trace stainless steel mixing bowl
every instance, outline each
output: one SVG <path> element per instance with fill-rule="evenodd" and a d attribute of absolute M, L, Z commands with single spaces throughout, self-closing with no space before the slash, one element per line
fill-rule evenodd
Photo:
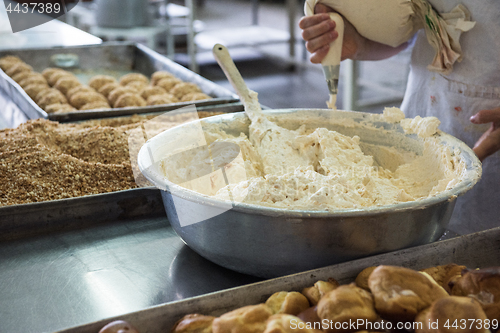
<path fill-rule="evenodd" d="M 236 271 L 266 278 L 284 275 L 377 254 L 433 242 L 443 234 L 451 216 L 457 197 L 472 188 L 481 176 L 481 164 L 471 149 L 457 139 L 442 132 L 435 134 L 439 141 L 459 153 L 466 165 L 466 170 L 461 182 L 452 189 L 422 200 L 393 205 L 335 211 L 295 210 L 286 210 L 241 203 L 228 210 L 227 205 L 222 201 L 193 192 L 170 182 L 149 167 L 148 162 L 152 152 L 160 159 L 162 144 L 182 141 L 184 128 L 189 125 L 183 125 L 164 132 L 150 140 L 143 146 L 139 154 L 139 166 L 144 175 L 161 190 L 166 211 L 170 224 L 186 244 L 202 256 L 220 265 Z M 420 154 L 423 148 L 422 140 L 413 135 L 406 135 L 398 124 L 387 123 L 379 116 L 366 113 L 324 110 L 277 110 L 266 113 L 280 125 L 280 120 L 287 119 L 288 128 L 296 128 L 302 124 L 312 127 L 325 127 L 350 136 L 359 135 L 361 142 L 385 146 L 393 146 Z M 249 121 L 244 113 L 221 115 L 204 119 L 201 123 L 217 123 L 227 132 L 235 134 L 248 131 Z M 200 219 L 204 222 L 181 226 L 178 215 Z M 349 120 L 348 126 L 340 125 L 338 119 Z M 369 125 L 360 128 L 359 124 Z"/>

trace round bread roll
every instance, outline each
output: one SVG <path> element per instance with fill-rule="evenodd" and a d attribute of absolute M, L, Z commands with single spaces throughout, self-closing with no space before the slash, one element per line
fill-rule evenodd
<path fill-rule="evenodd" d="M 276 314 L 269 318 L 267 322 L 266 327 L 263 333 L 321 333 L 321 325 L 316 325 L 317 329 L 310 327 L 304 322 L 299 318 L 295 316 L 287 314 Z"/>
<path fill-rule="evenodd" d="M 101 100 L 97 101 L 90 102 L 82 106 L 79 110 L 83 111 L 84 110 L 88 110 L 105 109 L 109 109 L 111 108 L 109 104 L 108 103 Z"/>
<path fill-rule="evenodd" d="M 158 72 L 154 72 L 151 76 L 151 85 L 156 85 L 161 79 L 168 78 L 175 78 L 175 76 L 171 73 L 167 71 L 156 71 Z"/>
<path fill-rule="evenodd" d="M 60 91 L 65 95 L 67 95 L 68 91 L 73 88 L 82 85 L 76 78 L 68 76 L 63 76 L 55 83 L 54 87 Z"/>
<path fill-rule="evenodd" d="M 47 105 L 58 103 L 67 103 L 67 99 L 66 98 L 61 92 L 56 89 L 52 88 L 52 89 L 46 91 L 41 98 L 37 102 L 39 106 L 43 109 L 45 109 Z"/>
<path fill-rule="evenodd" d="M 307 298 L 312 305 L 317 305 L 319 301 L 324 295 L 340 286 L 338 282 L 332 278 L 327 281 L 317 281 L 312 287 L 304 288 L 301 293 Z"/>
<path fill-rule="evenodd" d="M 69 104 L 65 103 L 55 103 L 53 104 L 48 105 L 45 107 L 45 111 L 50 114 L 51 113 L 62 113 L 76 111 L 76 109 Z"/>
<path fill-rule="evenodd" d="M 181 102 L 185 102 L 203 100 L 212 99 L 212 97 L 204 93 L 200 92 L 190 92 L 192 93 L 188 93 L 181 98 Z"/>
<path fill-rule="evenodd" d="M 366 268 L 360 272 L 357 276 L 355 280 L 355 284 L 359 287 L 365 290 L 370 291 L 368 284 L 368 279 L 370 275 L 376 268 L 375 266 L 371 266 Z"/>
<path fill-rule="evenodd" d="M 190 314 L 185 316 L 178 321 L 176 323 L 172 329 L 170 333 L 212 333 L 212 324 L 215 317 L 198 314 Z"/>
<path fill-rule="evenodd" d="M 47 80 L 50 86 L 54 86 L 59 79 L 63 77 L 71 77 L 76 79 L 76 76 L 70 72 L 63 70 L 59 71 L 57 71 L 52 74 L 48 80 Z"/>
<path fill-rule="evenodd" d="M 70 100 L 70 104 L 75 107 L 75 108 L 80 109 L 86 104 L 93 102 L 101 101 L 102 102 L 107 103 L 106 99 L 103 95 L 96 92 L 83 92 L 81 91 L 71 96 Z"/>
<path fill-rule="evenodd" d="M 147 105 L 161 105 L 170 104 L 178 102 L 178 100 L 172 95 L 167 93 L 165 94 L 157 95 L 153 95 L 147 98 Z"/>
<path fill-rule="evenodd" d="M 94 89 L 88 86 L 82 85 L 78 86 L 76 86 L 68 90 L 66 94 L 66 95 L 69 101 L 74 94 L 81 92 L 93 93 L 96 92 Z"/>
<path fill-rule="evenodd" d="M 418 314 L 415 320 L 416 323 L 420 323 L 420 325 L 416 325 L 415 333 L 443 333 L 447 332 L 480 333 L 489 333 L 489 329 L 484 328 L 487 317 L 480 305 L 475 299 L 468 297 L 461 297 L 454 296 L 443 298 L 433 302 L 431 306 Z M 452 327 L 455 323 L 460 329 Z M 444 326 L 448 323 L 447 327 Z"/>
<path fill-rule="evenodd" d="M 149 79 L 144 75 L 139 73 L 129 73 L 131 74 L 127 74 L 121 77 L 119 81 L 120 85 L 125 86 L 129 83 L 133 81 L 141 81 L 147 84 L 149 83 Z"/>
<path fill-rule="evenodd" d="M 0 68 L 4 71 L 5 71 L 16 63 L 24 62 L 17 56 L 8 55 L 0 58 Z"/>
<path fill-rule="evenodd" d="M 183 82 L 183 81 L 177 78 L 173 77 L 167 77 L 169 78 L 164 78 L 157 81 L 156 86 L 162 87 L 164 89 L 168 92 L 176 85 Z"/>
<path fill-rule="evenodd" d="M 110 92 L 119 87 L 121 86 L 116 82 L 112 82 L 114 83 L 110 83 L 106 84 L 99 89 L 98 92 L 102 94 L 107 98 L 109 97 Z"/>
<path fill-rule="evenodd" d="M 25 72 L 20 72 L 16 74 L 11 77 L 15 82 L 19 83 L 34 73 L 30 71 L 23 71 Z"/>
<path fill-rule="evenodd" d="M 126 93 L 121 95 L 113 105 L 115 108 L 130 107 L 136 107 L 147 106 L 146 102 L 140 95 L 132 93 Z"/>
<path fill-rule="evenodd" d="M 66 72 L 63 69 L 59 68 L 47 68 L 42 71 L 42 74 L 46 79 L 48 81 L 52 75 L 56 72 Z"/>
<path fill-rule="evenodd" d="M 449 264 L 445 265 L 427 268 L 420 271 L 428 274 L 441 286 L 450 294 L 452 289 L 454 284 L 462 277 L 462 271 L 466 270 L 466 266 L 464 266 L 453 264 Z"/>
<path fill-rule="evenodd" d="M 286 292 L 277 292 L 268 298 L 265 304 L 272 310 L 274 314 L 282 313 L 286 314 L 297 315 L 305 310 L 310 307 L 309 301 L 305 296 L 298 292 Z"/>
<path fill-rule="evenodd" d="M 43 76 L 43 75 L 39 73 L 31 72 L 31 75 L 28 76 L 19 82 L 19 85 L 24 88 L 29 85 L 32 84 L 44 84 L 48 86 L 48 84 L 46 80 Z"/>
<path fill-rule="evenodd" d="M 329 292 L 318 302 L 317 309 L 317 315 L 322 320 L 328 320 L 330 323 L 329 328 L 325 331 L 335 331 L 335 323 L 354 322 L 361 320 L 365 323 L 377 321 L 378 317 L 374 307 L 374 302 L 371 294 L 365 290 L 357 287 L 353 283 L 349 285 L 343 285 Z M 358 325 L 356 330 L 362 329 Z"/>
<path fill-rule="evenodd" d="M 107 75 L 97 75 L 95 76 L 94 76 L 89 80 L 88 85 L 89 86 L 97 91 L 102 87 L 107 84 L 110 83 L 116 83 L 117 81 L 114 77 Z"/>
<path fill-rule="evenodd" d="M 139 333 L 139 331 L 134 327 L 127 322 L 125 321 L 117 320 L 119 321 L 114 321 L 104 326 L 98 333 Z"/>
<path fill-rule="evenodd" d="M 46 84 L 41 84 L 33 83 L 35 84 L 31 84 L 25 87 L 24 90 L 32 100 L 37 101 L 36 97 L 40 92 L 50 90 L 51 88 Z"/>
<path fill-rule="evenodd" d="M 29 65 L 23 62 L 16 62 L 5 71 L 6 74 L 11 77 L 18 73 L 23 72 L 32 72 L 33 70 L 33 68 Z"/>
<path fill-rule="evenodd" d="M 137 91 L 135 92 L 140 92 L 145 88 L 149 86 L 148 84 L 142 81 L 131 81 L 124 87 L 129 87 L 135 90 Z"/>
<path fill-rule="evenodd" d="M 407 268 L 381 265 L 377 267 L 370 275 L 368 281 L 368 285 L 374 297 L 376 310 L 383 318 L 395 321 L 413 321 L 416 315 L 421 311 L 429 306 L 435 301 L 445 297 L 449 297 L 448 293 L 429 276 Z"/>
<path fill-rule="evenodd" d="M 109 103 L 114 106 L 116 102 L 120 96 L 126 93 L 137 94 L 137 93 L 133 88 L 120 86 L 110 92 L 108 96 Z"/>
<path fill-rule="evenodd" d="M 167 93 L 166 90 L 158 86 L 148 86 L 143 89 L 140 94 L 142 98 L 143 98 L 146 100 L 151 96 L 155 95 L 159 95 Z"/>
<path fill-rule="evenodd" d="M 183 82 L 176 84 L 169 92 L 175 96 L 180 100 L 183 96 L 189 93 L 196 92 L 201 92 L 201 89 L 194 83 L 186 82 Z"/>
<path fill-rule="evenodd" d="M 262 333 L 266 327 L 266 321 L 273 314 L 270 308 L 264 304 L 260 304 L 256 305 L 252 305 L 243 307 L 224 314 L 219 317 L 214 319 L 212 325 L 213 333 Z"/>
<path fill-rule="evenodd" d="M 500 321 L 500 267 L 492 267 L 478 270 L 470 270 L 465 272 L 462 278 L 457 281 L 453 287 L 452 291 L 452 295 L 461 296 L 467 296 L 475 298 L 479 302 L 487 316 L 491 320 L 496 319 Z"/>
<path fill-rule="evenodd" d="M 38 104 L 41 99 L 48 93 L 54 91 L 52 90 L 59 91 L 56 89 L 48 87 L 44 87 L 44 89 L 41 89 L 36 95 L 34 101 Z"/>

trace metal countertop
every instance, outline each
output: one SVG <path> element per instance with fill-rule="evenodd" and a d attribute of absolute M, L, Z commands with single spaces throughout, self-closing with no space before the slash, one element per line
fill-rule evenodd
<path fill-rule="evenodd" d="M 257 278 L 237 273 L 218 266 L 201 257 L 186 246 L 174 232 L 165 217 L 113 223 L 91 228 L 0 243 L 0 333 L 52 332 L 60 329 L 138 310 L 155 305 L 259 281 Z"/>

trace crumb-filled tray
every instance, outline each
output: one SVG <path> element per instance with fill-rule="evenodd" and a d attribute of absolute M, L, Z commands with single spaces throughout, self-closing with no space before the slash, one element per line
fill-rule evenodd
<path fill-rule="evenodd" d="M 132 43 L 110 42 L 98 45 L 94 45 L 62 48 L 63 47 L 35 49 L 9 50 L 0 52 L 0 58 L 9 55 L 16 56 L 32 67 L 35 72 L 41 72 L 48 67 L 57 67 L 73 73 L 82 84 L 87 84 L 90 78 L 97 75 L 107 75 L 120 79 L 124 74 L 135 73 L 142 74 L 149 78 L 155 71 L 165 71 L 169 72 L 182 81 L 196 84 L 203 92 L 212 98 L 197 101 L 175 102 L 169 104 L 88 110 L 83 110 L 53 113 L 47 113 L 27 94 L 21 86 L 4 72 L 0 69 L 0 88 L 5 91 L 26 115 L 29 119 L 46 118 L 59 121 L 73 121 L 153 112 L 174 110 L 184 106 L 194 104 L 198 107 L 233 103 L 239 100 L 238 96 L 232 92 L 208 80 L 152 50 L 140 44 Z"/>
<path fill-rule="evenodd" d="M 145 183 L 137 188 L 132 174 L 127 176 L 129 180 L 121 183 L 127 188 L 115 186 L 98 194 L 89 194 L 82 191 L 83 195 L 66 196 L 60 189 L 50 190 L 50 184 L 61 189 L 68 179 L 64 174 L 67 164 L 72 163 L 74 177 L 69 180 L 76 184 L 85 180 L 82 187 L 93 187 L 96 180 L 107 181 L 100 178 L 92 178 L 100 171 L 111 170 L 111 175 L 126 172 L 130 173 L 129 152 L 104 154 L 93 159 L 94 152 L 105 146 L 108 139 L 115 144 L 108 146 L 109 150 L 118 150 L 127 149 L 127 138 L 122 138 L 121 132 L 138 127 L 140 122 L 157 117 L 158 113 L 106 118 L 59 124 L 43 120 L 36 120 L 31 131 L 42 131 L 45 137 L 28 138 L 20 133 L 17 139 L 15 129 L 0 130 L 0 137 L 4 138 L 0 144 L 0 168 L 6 180 L 10 178 L 12 184 L 3 181 L 0 201 L 0 240 L 14 239 L 37 234 L 63 230 L 82 228 L 104 222 L 139 217 L 153 217 L 165 214 L 159 190 Z M 239 102 L 217 106 L 206 106 L 204 111 L 199 111 L 197 116 L 201 118 L 226 112 L 241 112 L 243 107 Z M 51 180 L 34 176 L 38 172 L 49 174 Z M 176 119 L 180 122 L 190 120 L 181 113 Z M 109 165 L 102 165 L 102 159 L 114 159 Z M 72 185 L 64 185 L 66 192 L 76 190 Z M 32 195 L 43 196 L 41 200 L 31 200 Z M 65 133 L 74 129 L 78 131 L 78 135 Z M 52 126 L 61 126 L 60 130 L 52 132 Z M 46 162 L 52 156 L 56 156 L 56 162 Z M 82 152 L 87 147 L 93 147 L 98 149 L 89 148 L 89 153 Z M 42 163 L 43 167 L 35 167 L 33 163 Z M 85 167 L 96 168 L 89 171 Z M 23 182 L 22 177 L 30 179 Z M 173 126 L 178 123 L 172 123 L 167 126 Z M 78 147 L 81 142 L 85 147 Z M 20 126 L 28 126 L 29 122 Z M 110 135 L 118 135 L 110 139 Z M 119 165 L 125 163 L 129 165 Z"/>
<path fill-rule="evenodd" d="M 177 321 L 185 315 L 195 313 L 217 316 L 240 307 L 264 302 L 272 294 L 279 291 L 300 291 L 304 288 L 311 286 L 318 280 L 327 280 L 332 277 L 342 284 L 352 282 L 361 271 L 369 266 L 384 265 L 396 265 L 418 270 L 434 266 L 455 263 L 469 267 L 484 267 L 498 266 L 500 258 L 500 227 L 490 230 L 437 242 L 431 244 L 393 252 L 326 267 L 318 269 L 252 284 L 166 304 L 127 314 L 60 331 L 58 333 L 96 333 L 105 325 L 114 320 L 125 320 L 137 328 L 140 333 L 152 333 L 169 332 Z"/>

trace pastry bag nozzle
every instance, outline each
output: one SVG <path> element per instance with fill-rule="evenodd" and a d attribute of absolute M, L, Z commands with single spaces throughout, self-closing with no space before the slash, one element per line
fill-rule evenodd
<path fill-rule="evenodd" d="M 331 18 L 336 24 L 336 30 L 338 33 L 338 38 L 330 44 L 330 48 L 327 54 L 321 63 L 323 67 L 323 71 L 328 85 L 330 97 L 329 101 L 326 102 L 328 107 L 332 109 L 336 109 L 336 105 L 338 86 L 340 67 L 341 55 L 343 39 L 344 29 L 344 25 L 342 17 L 337 13 L 329 13 Z"/>

